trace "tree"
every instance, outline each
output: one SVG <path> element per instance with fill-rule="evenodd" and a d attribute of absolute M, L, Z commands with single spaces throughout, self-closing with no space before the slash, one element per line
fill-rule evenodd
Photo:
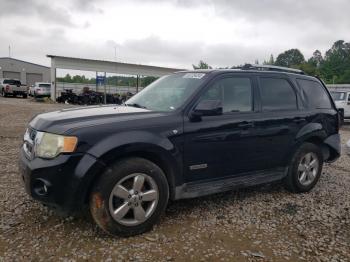
<path fill-rule="evenodd" d="M 299 65 L 305 62 L 305 59 L 302 53 L 297 49 L 290 49 L 278 55 L 277 59 L 276 60 L 275 65 L 280 66 L 289 67 L 297 65 Z"/>
<path fill-rule="evenodd" d="M 265 65 L 274 65 L 275 64 L 274 57 L 271 53 L 270 58 L 267 62 L 266 60 L 262 63 Z"/>
<path fill-rule="evenodd" d="M 345 81 L 346 77 L 342 80 L 342 77 L 350 67 L 350 43 L 347 43 L 343 40 L 339 40 L 334 43 L 330 49 L 326 52 L 324 60 L 320 69 L 322 76 L 325 78 L 326 82 L 331 82 L 338 83 L 339 81 Z"/>
<path fill-rule="evenodd" d="M 319 50 L 315 50 L 313 53 L 312 57 L 308 60 L 308 63 L 311 64 L 316 67 L 319 68 L 322 63 L 324 60 L 322 56 L 322 54 Z"/>
<path fill-rule="evenodd" d="M 318 68 L 313 64 L 308 62 L 304 62 L 304 63 L 297 65 L 291 66 L 294 68 L 299 69 L 305 72 L 306 74 L 314 76 L 319 76 L 320 74 Z"/>
<path fill-rule="evenodd" d="M 212 69 L 212 67 L 208 65 L 208 64 L 201 60 L 200 59 L 198 66 L 194 65 L 192 65 L 193 67 L 193 69 Z"/>

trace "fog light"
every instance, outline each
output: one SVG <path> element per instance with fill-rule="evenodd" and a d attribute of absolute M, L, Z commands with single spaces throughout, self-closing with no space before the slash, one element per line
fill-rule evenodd
<path fill-rule="evenodd" d="M 51 185 L 48 181 L 39 178 L 38 180 L 37 178 L 33 184 L 33 191 L 39 196 L 44 196 L 48 195 Z"/>

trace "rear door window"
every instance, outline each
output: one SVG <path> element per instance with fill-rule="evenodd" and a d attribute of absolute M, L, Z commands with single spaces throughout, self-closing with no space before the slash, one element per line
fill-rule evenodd
<path fill-rule="evenodd" d="M 293 88 L 289 82 L 285 79 L 279 78 L 274 78 L 260 77 L 260 92 L 262 108 L 263 111 L 291 110 L 297 109 L 297 101 L 295 92 Z"/>
<path fill-rule="evenodd" d="M 297 81 L 302 90 L 304 94 L 305 99 L 307 103 L 307 107 L 311 109 L 328 109 L 332 108 L 332 104 L 331 103 L 330 98 L 323 86 L 320 83 L 316 81 L 303 79 L 297 79 Z"/>

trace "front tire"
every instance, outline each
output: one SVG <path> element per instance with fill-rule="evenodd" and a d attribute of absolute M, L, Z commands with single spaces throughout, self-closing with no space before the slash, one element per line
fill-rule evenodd
<path fill-rule="evenodd" d="M 106 232 L 113 235 L 124 236 L 131 236 L 143 233 L 152 229 L 153 225 L 158 221 L 165 209 L 169 198 L 169 186 L 165 175 L 161 169 L 152 162 L 142 158 L 134 157 L 121 160 L 107 168 L 93 188 L 90 197 L 90 211 L 95 223 Z"/>
<path fill-rule="evenodd" d="M 286 189 L 292 192 L 299 193 L 307 192 L 311 190 L 317 183 L 320 177 L 322 172 L 323 162 L 323 157 L 322 152 L 320 147 L 314 144 L 310 143 L 303 143 L 295 153 L 291 161 L 286 178 L 285 178 L 284 182 Z"/>

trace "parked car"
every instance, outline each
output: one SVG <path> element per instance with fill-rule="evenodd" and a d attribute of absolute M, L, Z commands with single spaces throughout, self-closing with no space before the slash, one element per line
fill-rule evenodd
<path fill-rule="evenodd" d="M 105 231 L 113 235 L 129 236 L 142 233 L 151 229 L 165 209 L 169 200 L 191 198 L 281 180 L 289 191 L 299 193 L 311 191 L 321 176 L 323 163 L 335 161 L 340 156 L 339 114 L 325 85 L 317 78 L 305 75 L 302 71 L 276 67 L 246 65 L 236 70 L 200 70 L 179 72 L 159 79 L 128 100 L 124 106 L 95 106 L 69 109 L 38 115 L 29 124 L 20 153 L 20 168 L 26 191 L 35 199 L 62 210 L 73 211 L 88 207 L 96 223 Z"/>
<path fill-rule="evenodd" d="M 51 85 L 50 83 L 40 82 L 36 82 L 32 88 L 30 88 L 30 95 L 31 93 L 33 97 L 36 98 L 50 97 L 51 95 Z"/>
<path fill-rule="evenodd" d="M 337 108 L 342 110 L 344 115 L 344 119 L 350 119 L 350 91 L 348 90 L 339 90 L 333 91 L 334 90 L 330 91 L 334 101 Z"/>
<path fill-rule="evenodd" d="M 18 95 L 22 96 L 23 98 L 27 98 L 27 87 L 26 85 L 22 85 L 20 81 L 15 79 L 3 78 L 4 79 L 0 79 L 0 88 L 1 94 L 3 97 L 12 96 L 16 97 Z"/>

